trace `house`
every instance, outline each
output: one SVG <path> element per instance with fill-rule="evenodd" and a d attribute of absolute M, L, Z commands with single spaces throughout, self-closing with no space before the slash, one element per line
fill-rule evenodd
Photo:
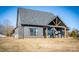
<path fill-rule="evenodd" d="M 68 28 L 59 17 L 54 15 L 54 14 L 47 12 L 39 11 L 30 9 L 18 8 L 17 13 L 17 21 L 16 28 L 14 30 L 14 36 L 17 38 L 30 38 L 28 37 L 34 38 L 32 37 L 36 38 L 34 37 L 41 38 L 42 37 L 43 38 L 47 38 L 47 37 L 51 38 L 62 37 L 67 37 L 67 34 Z"/>

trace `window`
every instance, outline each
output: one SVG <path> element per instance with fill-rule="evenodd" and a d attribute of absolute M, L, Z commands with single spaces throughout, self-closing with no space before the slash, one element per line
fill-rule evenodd
<path fill-rule="evenodd" d="M 37 32 L 36 28 L 30 28 L 30 35 L 32 36 L 36 36 Z"/>

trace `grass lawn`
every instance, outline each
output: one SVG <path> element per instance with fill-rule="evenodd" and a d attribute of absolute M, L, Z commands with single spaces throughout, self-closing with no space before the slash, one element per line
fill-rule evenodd
<path fill-rule="evenodd" d="M 9 51 L 13 51 L 12 52 L 16 51 L 20 52 L 18 51 L 28 51 L 26 52 L 32 51 L 38 52 L 37 51 L 41 52 L 39 51 L 43 52 L 42 51 L 44 52 L 47 51 L 45 52 L 50 51 L 48 52 L 55 51 L 68 51 L 66 52 L 71 51 L 79 51 L 79 40 L 66 38 L 61 38 L 63 39 L 59 38 L 46 38 L 48 39 L 44 38 L 30 38 L 20 39 L 6 38 L 0 38 L 0 51 L 7 51 L 5 52 Z"/>

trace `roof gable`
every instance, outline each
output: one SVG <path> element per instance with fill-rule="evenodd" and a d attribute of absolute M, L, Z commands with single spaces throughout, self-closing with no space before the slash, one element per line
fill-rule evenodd
<path fill-rule="evenodd" d="M 63 26 L 67 27 L 61 19 L 57 16 L 57 17 L 50 22 L 49 25 L 58 26 Z"/>

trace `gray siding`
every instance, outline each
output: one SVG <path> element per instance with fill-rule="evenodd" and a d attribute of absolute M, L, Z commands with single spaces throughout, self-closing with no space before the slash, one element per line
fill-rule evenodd
<path fill-rule="evenodd" d="M 43 28 L 35 27 L 24 27 L 24 35 L 25 39 L 27 37 L 43 37 Z M 36 36 L 31 36 L 30 33 L 30 28 L 36 28 L 37 30 Z"/>
<path fill-rule="evenodd" d="M 43 34 L 43 28 L 37 27 L 30 27 L 24 26 L 26 27 L 18 27 L 18 33 L 19 37 L 17 37 L 21 39 L 22 38 L 27 38 L 38 37 L 36 38 L 44 37 Z M 30 28 L 36 28 L 37 30 L 37 35 L 35 36 L 31 36 L 30 33 Z"/>
<path fill-rule="evenodd" d="M 21 38 L 20 39 L 24 37 L 24 29 L 21 25 L 21 27 L 18 27 L 18 33 L 19 37 L 17 38 Z"/>

